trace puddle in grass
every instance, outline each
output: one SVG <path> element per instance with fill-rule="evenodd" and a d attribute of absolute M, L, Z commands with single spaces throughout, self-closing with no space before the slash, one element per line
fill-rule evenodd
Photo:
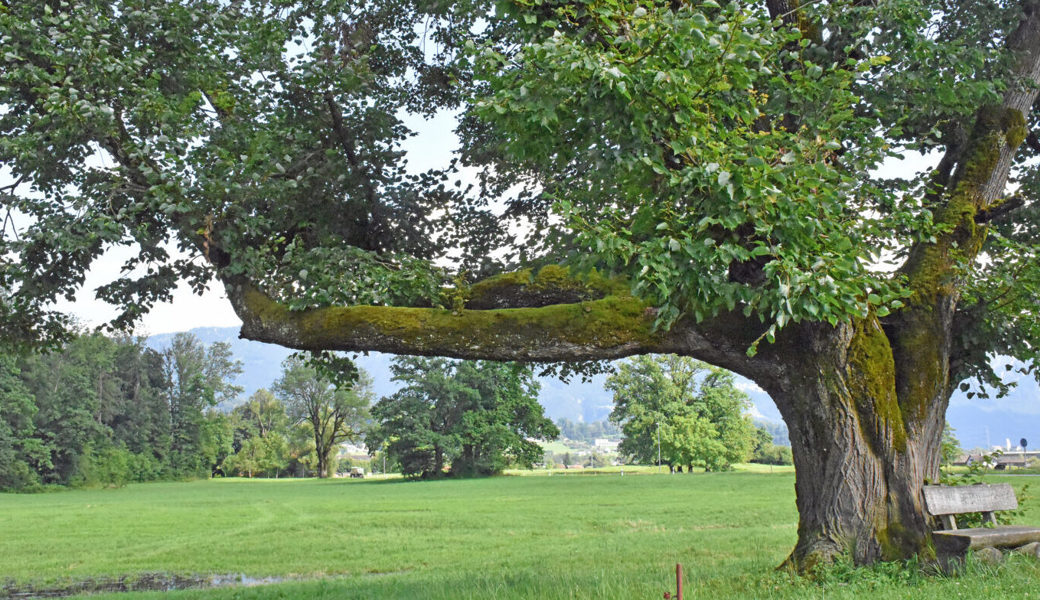
<path fill-rule="evenodd" d="M 146 573 L 137 575 L 105 578 L 101 577 L 47 584 L 0 582 L 0 600 L 48 598 L 58 598 L 76 595 L 137 591 L 165 591 L 228 587 L 248 587 L 300 580 L 292 577 L 255 577 L 239 574 L 223 574 L 200 576 L 190 576 L 165 573 Z"/>

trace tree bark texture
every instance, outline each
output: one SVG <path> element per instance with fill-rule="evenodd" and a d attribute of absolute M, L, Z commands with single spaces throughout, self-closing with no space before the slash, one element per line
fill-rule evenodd
<path fill-rule="evenodd" d="M 789 427 L 796 470 L 796 500 L 800 516 L 798 542 L 787 563 L 803 572 L 830 561 L 845 553 L 858 564 L 917 555 L 933 556 L 921 489 L 926 479 L 934 477 L 939 467 L 939 447 L 948 393 L 930 401 L 923 419 L 905 412 L 898 399 L 896 383 L 900 369 L 895 362 L 888 339 L 878 320 L 873 317 L 835 328 L 809 325 L 790 331 L 777 345 L 774 356 L 793 357 L 778 361 L 777 375 L 761 383 L 775 401 Z"/>

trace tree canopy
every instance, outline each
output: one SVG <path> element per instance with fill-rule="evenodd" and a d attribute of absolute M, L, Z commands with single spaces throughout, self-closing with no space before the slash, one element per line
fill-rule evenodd
<path fill-rule="evenodd" d="M 1036 96 L 1040 79 L 1040 3 L 1036 0 L 892 0 L 635 2 L 611 0 L 477 2 L 323 1 L 175 2 L 48 0 L 0 4 L 0 159 L 7 180 L 0 191 L 0 332 L 5 343 L 33 344 L 58 339 L 68 321 L 51 306 L 83 285 L 84 273 L 106 248 L 125 245 L 134 251 L 121 276 L 95 292 L 122 309 L 113 326 L 128 326 L 183 279 L 199 289 L 215 277 L 225 288 L 250 338 L 308 350 L 369 350 L 501 360 L 577 361 L 671 352 L 704 360 L 750 377 L 772 395 L 790 428 L 799 486 L 800 538 L 791 560 L 802 568 L 849 551 L 860 562 L 930 551 L 920 487 L 938 468 L 943 415 L 953 389 L 967 380 L 1003 387 L 989 360 L 996 353 L 1015 357 L 1023 371 L 1040 377 L 1040 202 Z M 410 169 L 402 146 L 416 118 L 456 114 L 461 145 L 442 168 Z M 924 155 L 916 175 L 894 179 L 884 167 L 897 157 Z"/>
<path fill-rule="evenodd" d="M 560 431 L 545 415 L 537 400 L 538 385 L 531 367 L 517 364 L 480 361 L 454 361 L 438 358 L 396 358 L 391 366 L 395 380 L 404 384 L 404 388 L 378 401 L 372 412 L 379 424 L 367 441 L 371 450 L 385 446 L 387 454 L 400 466 L 403 475 L 427 478 L 443 476 L 447 472 L 456 476 L 489 475 L 499 473 L 512 464 L 528 468 L 543 457 L 542 447 L 534 440 L 554 440 Z"/>
<path fill-rule="evenodd" d="M 625 287 L 652 307 L 657 331 L 683 319 L 699 321 L 734 311 L 750 316 L 751 345 L 796 321 L 838 322 L 902 309 L 923 274 L 924 248 L 953 249 L 958 213 L 939 198 L 970 141 L 976 111 L 1028 86 L 1029 65 L 1007 51 L 1029 52 L 1029 39 L 1006 40 L 1033 8 L 1029 2 L 960 3 L 919 0 L 881 2 L 632 4 L 617 2 L 422 3 L 329 1 L 317 3 L 104 3 L 60 1 L 6 5 L 0 17 L 4 45 L 0 158 L 13 180 L 4 189 L 3 323 L 7 340 L 33 340 L 58 332 L 63 317 L 48 310 L 48 302 L 75 292 L 86 269 L 106 248 L 126 244 L 139 250 L 122 277 L 96 291 L 124 310 L 116 325 L 130 324 L 183 278 L 200 288 L 216 273 L 226 284 L 255 286 L 292 309 L 333 305 L 504 306 L 601 297 L 617 291 L 578 281 L 562 287 L 548 282 L 526 292 L 465 286 L 465 279 L 568 259 L 625 277 Z M 1040 143 L 1018 148 L 1035 116 L 1025 105 L 1020 122 L 984 121 L 1012 132 L 1017 196 L 994 190 L 979 216 L 987 247 L 950 253 L 949 277 L 969 271 L 958 313 L 965 325 L 959 375 L 989 378 L 987 353 L 998 351 L 1034 361 L 1037 324 L 1029 307 L 1037 292 L 1034 191 L 1040 180 L 1026 160 Z M 416 119 L 449 109 L 461 114 L 459 161 L 429 172 L 411 172 L 400 146 Z M 889 156 L 956 149 L 912 180 L 892 180 L 879 167 Z M 283 344 L 322 347 L 338 344 L 295 331 L 281 335 Z M 480 169 L 474 189 L 451 185 L 460 163 Z M 435 258 L 458 257 L 458 269 L 438 269 Z M 241 313 L 263 312 L 236 294 Z M 443 286 L 460 272 L 466 273 L 453 292 Z M 521 277 L 492 287 L 527 287 Z"/>
<path fill-rule="evenodd" d="M 686 357 L 668 356 L 639 356 L 621 363 L 615 373 L 608 377 L 606 387 L 614 394 L 614 408 L 610 417 L 613 422 L 620 424 L 624 438 L 619 448 L 620 452 L 645 464 L 655 464 L 659 458 L 672 468 L 698 466 L 710 471 L 727 470 L 733 463 L 746 461 L 750 457 L 755 431 L 748 416 L 743 413 L 751 405 L 748 396 L 734 386 L 734 374 Z"/>

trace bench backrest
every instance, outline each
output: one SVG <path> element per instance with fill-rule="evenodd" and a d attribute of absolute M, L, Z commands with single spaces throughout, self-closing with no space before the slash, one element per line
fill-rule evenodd
<path fill-rule="evenodd" d="M 936 516 L 977 512 L 988 512 L 1004 510 L 1014 510 L 1019 506 L 1013 490 L 1008 483 L 990 485 L 984 484 L 965 486 L 924 486 L 923 490 L 926 504 L 929 513 Z"/>

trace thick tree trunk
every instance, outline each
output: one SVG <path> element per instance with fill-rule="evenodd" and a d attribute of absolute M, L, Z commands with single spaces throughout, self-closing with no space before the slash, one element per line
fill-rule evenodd
<path fill-rule="evenodd" d="M 792 351 L 778 351 L 780 376 L 764 383 L 789 426 L 796 471 L 796 500 L 800 516 L 797 544 L 787 563 L 800 571 L 811 571 L 816 565 L 829 563 L 838 555 L 848 555 L 857 565 L 918 555 L 928 558 L 933 555 L 921 489 L 924 481 L 937 475 L 938 454 L 947 395 L 929 402 L 923 414 L 910 414 L 897 397 L 897 367 L 886 335 L 874 317 L 858 323 L 834 328 L 816 325 L 803 327 L 782 344 Z"/>

